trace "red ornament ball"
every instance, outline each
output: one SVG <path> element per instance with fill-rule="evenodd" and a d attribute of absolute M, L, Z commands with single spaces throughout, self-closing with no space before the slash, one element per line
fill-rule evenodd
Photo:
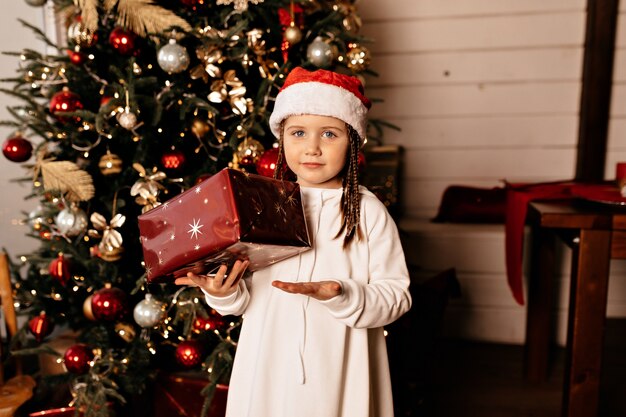
<path fill-rule="evenodd" d="M 94 358 L 94 354 L 92 348 L 84 344 L 76 344 L 67 349 L 64 355 L 64 363 L 68 372 L 76 374 L 84 374 L 90 369 L 90 363 Z"/>
<path fill-rule="evenodd" d="M 225 322 L 222 316 L 216 313 L 207 318 L 201 317 L 196 317 L 193 322 L 192 327 L 194 332 L 201 333 L 209 331 L 220 330 L 225 326 Z"/>
<path fill-rule="evenodd" d="M 85 62 L 87 58 L 85 54 L 68 49 L 66 52 L 71 62 L 76 65 L 80 65 L 84 63 Z"/>
<path fill-rule="evenodd" d="M 176 360 L 178 364 L 186 368 L 192 368 L 198 366 L 202 362 L 203 358 L 203 344 L 196 340 L 188 340 L 180 343 L 177 347 L 175 353 Z"/>
<path fill-rule="evenodd" d="M 24 162 L 28 160 L 32 155 L 33 147 L 31 143 L 26 139 L 18 135 L 14 137 L 9 138 L 3 143 L 2 151 L 5 157 L 9 160 L 13 162 Z"/>
<path fill-rule="evenodd" d="M 52 332 L 54 325 L 48 316 L 43 311 L 41 314 L 30 319 L 28 326 L 29 329 L 35 338 L 38 343 L 42 342 L 44 338 Z"/>
<path fill-rule="evenodd" d="M 49 274 L 63 285 L 64 285 L 68 282 L 71 276 L 70 267 L 70 262 L 66 259 L 62 253 L 59 253 L 58 257 L 50 263 L 49 268 Z"/>
<path fill-rule="evenodd" d="M 54 115 L 59 112 L 73 112 L 78 110 L 83 109 L 83 105 L 79 96 L 68 89 L 64 88 L 63 90 L 58 92 L 52 96 L 49 107 L 50 113 Z M 69 120 L 69 118 L 60 116 L 58 119 L 65 122 Z M 80 118 L 79 117 L 75 117 L 74 120 L 79 122 Z"/>
<path fill-rule="evenodd" d="M 120 27 L 116 27 L 110 32 L 109 42 L 112 47 L 117 50 L 120 54 L 125 55 L 132 55 L 136 50 L 136 41 L 137 35 Z"/>
<path fill-rule="evenodd" d="M 119 288 L 104 288 L 94 293 L 91 301 L 92 313 L 96 320 L 101 321 L 114 322 L 122 319 L 129 312 L 129 307 L 127 294 Z"/>
<path fill-rule="evenodd" d="M 162 165 L 165 169 L 172 170 L 182 169 L 184 165 L 186 159 L 183 152 L 175 149 L 166 152 L 162 155 L 161 160 Z"/>
<path fill-rule="evenodd" d="M 257 173 L 263 176 L 269 177 L 273 177 L 274 173 L 277 163 L 278 158 L 279 150 L 278 148 L 272 148 L 265 151 L 256 162 L 256 167 Z"/>

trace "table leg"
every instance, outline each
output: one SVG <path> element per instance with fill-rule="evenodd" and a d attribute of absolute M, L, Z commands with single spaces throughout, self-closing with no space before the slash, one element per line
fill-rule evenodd
<path fill-rule="evenodd" d="M 596 417 L 598 412 L 599 390 L 606 312 L 611 246 L 611 232 L 606 230 L 581 230 L 579 245 L 573 254 L 568 325 L 567 348 L 563 396 L 563 417 Z"/>
<path fill-rule="evenodd" d="M 555 237 L 552 231 L 539 227 L 533 227 L 531 237 L 531 258 L 528 287 L 528 297 L 526 332 L 524 359 L 524 370 L 525 378 L 531 382 L 540 382 L 545 380 L 547 375 L 549 352 L 550 337 L 552 329 L 552 311 L 554 295 Z"/>

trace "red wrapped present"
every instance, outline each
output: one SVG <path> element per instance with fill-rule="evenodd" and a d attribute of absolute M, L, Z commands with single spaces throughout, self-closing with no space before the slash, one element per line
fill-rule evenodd
<path fill-rule="evenodd" d="M 155 382 L 154 397 L 154 417 L 199 417 L 206 397 L 200 393 L 208 385 L 207 374 L 195 375 L 160 373 Z M 226 408 L 226 402 L 228 390 L 228 385 L 218 384 L 215 390 L 208 412 L 208 417 L 224 417 Z"/>
<path fill-rule="evenodd" d="M 159 206 L 139 216 L 139 226 L 148 282 L 166 282 L 185 275 L 190 271 L 206 273 L 220 264 L 234 262 L 237 258 L 250 260 L 249 271 L 254 271 L 309 249 L 310 245 L 298 184 L 245 173 L 230 169 L 224 169 L 201 183 Z"/>

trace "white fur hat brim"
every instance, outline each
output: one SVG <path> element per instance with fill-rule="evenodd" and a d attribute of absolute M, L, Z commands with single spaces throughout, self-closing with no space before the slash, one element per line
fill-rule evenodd
<path fill-rule="evenodd" d="M 368 109 L 362 101 L 351 92 L 338 86 L 320 82 L 304 82 L 294 84 L 285 88 L 277 95 L 273 111 L 269 120 L 270 129 L 276 137 L 280 138 L 280 125 L 282 121 L 293 115 L 301 115 L 308 114 L 334 117 L 350 125 L 358 132 L 362 145 L 366 137 Z"/>

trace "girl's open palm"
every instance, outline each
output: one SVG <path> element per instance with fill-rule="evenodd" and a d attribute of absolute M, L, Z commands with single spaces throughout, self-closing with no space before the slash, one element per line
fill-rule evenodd
<path fill-rule="evenodd" d="M 338 282 L 334 281 L 304 282 L 295 282 L 273 281 L 272 285 L 277 288 L 289 293 L 306 295 L 321 301 L 328 300 L 342 293 L 342 287 Z"/>
<path fill-rule="evenodd" d="M 214 276 L 199 275 L 189 272 L 186 277 L 182 277 L 175 280 L 175 284 L 180 285 L 185 285 L 198 286 L 212 296 L 217 297 L 226 297 L 236 292 L 238 283 L 249 264 L 249 261 L 243 261 L 237 260 L 233 265 L 229 273 L 227 274 L 228 267 L 225 265 L 221 265 Z"/>

